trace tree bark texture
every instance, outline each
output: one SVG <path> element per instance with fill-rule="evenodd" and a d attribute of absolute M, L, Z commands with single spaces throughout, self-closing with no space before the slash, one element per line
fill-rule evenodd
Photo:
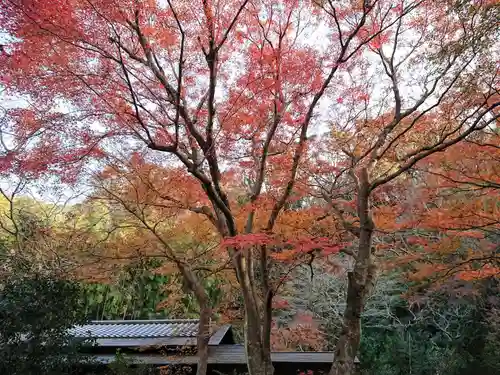
<path fill-rule="evenodd" d="M 358 249 L 353 270 L 348 273 L 348 286 L 346 303 L 346 307 L 343 318 L 343 324 L 339 339 L 336 346 L 334 361 L 331 369 L 329 375 L 354 375 L 355 371 L 355 359 L 359 348 L 361 337 L 361 315 L 365 307 L 366 301 L 372 290 L 376 275 L 376 266 L 374 262 L 372 251 L 372 237 L 374 229 L 374 225 L 369 208 L 370 187 L 368 180 L 367 171 L 363 170 L 359 181 L 357 209 L 360 223 L 359 240 Z"/>
<path fill-rule="evenodd" d="M 247 357 L 248 375 L 273 375 L 274 371 L 271 359 L 270 344 L 271 310 L 271 302 L 272 297 L 267 280 L 267 269 L 266 259 L 261 259 L 260 265 L 261 269 L 261 280 L 259 280 L 262 288 L 260 294 L 255 284 L 257 280 L 254 270 L 254 264 L 251 250 L 245 257 L 241 257 L 239 262 L 242 277 L 240 283 L 244 300 L 245 314 L 244 335 L 245 333 L 245 349 Z"/>
<path fill-rule="evenodd" d="M 189 267 L 179 264 L 179 268 L 185 280 L 187 288 L 192 291 L 200 307 L 199 326 L 197 336 L 197 348 L 198 362 L 196 375 L 206 375 L 208 366 L 208 349 L 211 332 L 210 331 L 210 322 L 212 314 L 212 309 L 210 304 L 210 300 L 205 289 L 197 277 Z"/>

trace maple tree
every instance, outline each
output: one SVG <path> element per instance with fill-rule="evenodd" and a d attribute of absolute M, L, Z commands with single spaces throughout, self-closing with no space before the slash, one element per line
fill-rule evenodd
<path fill-rule="evenodd" d="M 212 312 L 219 311 L 222 321 L 238 319 L 240 311 L 231 310 L 233 286 L 236 282 L 230 273 L 231 259 L 224 252 L 220 252 L 220 235 L 212 224 L 214 220 L 198 214 L 204 210 L 197 205 L 203 202 L 203 193 L 194 179 L 182 175 L 177 168 L 162 168 L 153 163 L 147 163 L 139 154 L 134 154 L 130 162 L 117 161 L 110 162 L 93 184 L 97 188 L 91 199 L 98 202 L 106 202 L 113 213 L 113 235 L 108 238 L 102 253 L 94 255 L 111 264 L 145 258 L 162 260 L 163 265 L 154 271 L 163 274 L 175 274 L 177 269 L 185 281 L 185 287 L 181 293 L 173 293 L 157 307 L 167 307 L 171 312 L 186 292 L 193 292 L 200 309 L 200 314 L 209 319 Z M 260 236 L 261 240 L 267 242 L 289 243 L 288 249 L 272 254 L 272 259 L 286 264 L 274 264 L 270 270 L 269 281 L 277 294 L 284 280 L 282 276 L 304 261 L 313 261 L 307 256 L 300 256 L 289 245 L 305 247 L 319 246 L 318 241 L 304 240 L 308 236 L 318 234 L 327 222 L 315 226 L 315 209 L 298 208 L 294 210 L 289 209 L 277 222 L 274 236 Z M 299 333 L 310 332 L 300 323 L 294 329 L 276 326 L 273 321 L 272 336 L 282 338 L 271 342 L 272 348 L 284 348 L 284 342 L 300 342 L 304 337 Z M 222 307 L 211 306 L 207 292 L 202 289 L 205 279 L 214 276 L 225 279 L 225 285 L 219 286 L 223 291 Z M 248 214 L 248 209 L 243 201 L 233 208 L 238 227 L 243 228 Z M 230 189 L 229 194 L 237 201 L 242 191 Z M 235 246 L 253 246 L 252 242 L 245 239 L 245 243 L 235 240 Z M 279 308 L 280 301 L 275 299 L 272 308 Z M 261 218 L 256 217 L 255 224 L 262 225 Z M 313 348 L 315 339 L 312 335 L 309 341 Z M 207 322 L 206 330 L 211 328 Z M 229 311 L 225 311 L 224 304 Z"/>
<path fill-rule="evenodd" d="M 142 151 L 147 162 L 177 166 L 161 178 L 176 180 L 179 196 L 158 197 L 182 209 L 205 216 L 217 232 L 232 263 L 244 302 L 248 368 L 251 375 L 271 374 L 272 299 L 283 275 L 274 273 L 276 264 L 319 251 L 326 255 L 342 251 L 356 259 L 349 281 L 346 312 L 331 375 L 351 374 L 360 336 L 360 317 L 376 273 L 372 251 L 375 211 L 379 200 L 391 199 L 390 183 L 403 179 L 422 160 L 461 142 L 498 119 L 498 68 L 495 64 L 495 22 L 499 11 L 494 1 L 440 2 L 422 0 L 264 1 L 253 0 L 188 2 L 113 0 L 1 0 L 0 21 L 9 38 L 0 55 L 1 82 L 7 94 L 26 97 L 23 107 L 8 109 L 4 127 L 23 148 L 12 147 L 0 157 L 0 174 L 21 173 L 35 177 L 56 173 L 63 182 L 76 183 L 88 168 L 97 168 L 111 156 L 128 155 L 133 160 L 136 151 Z M 276 227 L 286 209 L 312 192 L 326 201 L 338 227 L 344 227 L 343 236 L 296 235 Z M 340 244 L 348 233 L 358 239 L 358 249 Z M 207 333 L 199 339 L 208 343 Z M 319 135 L 326 126 L 328 135 Z"/>
<path fill-rule="evenodd" d="M 129 163 L 118 162 L 110 163 L 95 180 L 96 190 L 93 199 L 105 202 L 122 214 L 116 221 L 117 234 L 111 241 L 107 240 L 106 250 L 111 250 L 107 257 L 112 260 L 129 260 L 147 257 L 151 259 L 161 259 L 164 264 L 154 271 L 161 274 L 175 274 L 176 269 L 181 276 L 182 292 L 193 294 L 199 307 L 199 325 L 197 346 L 199 359 L 196 374 L 206 374 L 208 362 L 208 341 L 212 328 L 213 303 L 204 285 L 208 277 L 222 273 L 229 262 L 217 252 L 219 239 L 208 218 L 198 213 L 194 206 L 200 202 L 200 187 L 188 176 L 181 177 L 176 170 L 171 171 L 160 168 L 154 164 L 148 164 L 138 154 L 134 154 Z M 159 307 L 164 304 L 175 304 L 174 298 L 181 296 L 177 293 L 160 303 Z M 128 228 L 125 233 L 119 229 Z"/>
<path fill-rule="evenodd" d="M 398 186 L 408 187 L 415 168 L 437 153 L 474 138 L 475 134 L 498 124 L 498 93 L 499 73 L 495 58 L 490 60 L 491 47 L 497 40 L 491 22 L 498 14 L 498 7 L 491 3 L 448 3 L 440 9 L 431 9 L 427 5 L 415 10 L 414 18 L 400 19 L 394 31 L 376 40 L 369 46 L 375 61 L 366 59 L 363 71 L 354 71 L 349 94 L 338 99 L 339 109 L 328 140 L 317 154 L 313 170 L 317 171 L 312 184 L 329 205 L 330 211 L 357 240 L 357 248 L 352 253 L 354 263 L 348 279 L 347 303 L 342 330 L 336 349 L 337 357 L 330 374 L 352 373 L 354 356 L 359 346 L 361 315 L 368 296 L 373 288 L 377 267 L 375 259 L 377 237 L 384 237 L 383 229 L 397 229 L 405 212 L 401 204 L 401 190 L 396 193 Z M 418 39 L 406 38 L 405 34 L 414 27 L 419 31 Z M 382 79 L 370 73 L 370 68 L 386 76 Z M 476 15 L 482 22 L 475 23 L 470 14 Z M 403 94 L 412 89 L 416 94 Z"/>

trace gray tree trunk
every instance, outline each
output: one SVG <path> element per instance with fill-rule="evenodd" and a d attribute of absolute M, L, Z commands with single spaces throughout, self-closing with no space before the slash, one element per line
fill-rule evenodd
<path fill-rule="evenodd" d="M 346 307 L 343 318 L 343 325 L 339 339 L 336 346 L 334 361 L 331 369 L 329 375 L 353 375 L 355 371 L 355 359 L 359 348 L 361 337 L 361 315 L 365 307 L 366 301 L 373 288 L 376 275 L 376 266 L 373 259 L 372 248 L 372 237 L 374 229 L 374 225 L 369 208 L 369 200 L 370 194 L 368 178 L 366 170 L 364 170 L 359 181 L 357 209 L 360 223 L 359 242 L 353 271 L 348 273 L 348 289 L 347 294 Z"/>

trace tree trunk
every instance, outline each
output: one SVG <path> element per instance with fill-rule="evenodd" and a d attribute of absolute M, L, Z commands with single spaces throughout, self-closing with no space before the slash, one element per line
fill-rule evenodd
<path fill-rule="evenodd" d="M 370 193 L 367 172 L 363 169 L 359 183 L 357 209 L 360 222 L 359 241 L 357 254 L 353 271 L 348 273 L 348 286 L 346 303 L 346 307 L 343 318 L 343 324 L 340 336 L 336 346 L 334 361 L 331 369 L 329 375 L 353 375 L 355 371 L 354 362 L 359 348 L 361 336 L 361 315 L 365 307 L 365 303 L 373 288 L 376 274 L 376 266 L 374 262 L 371 248 L 374 225 L 369 208 L 369 197 Z"/>
<path fill-rule="evenodd" d="M 192 291 L 199 305 L 200 309 L 199 326 L 197 336 L 197 348 L 198 362 L 196 375 L 207 375 L 208 359 L 209 353 L 208 353 L 210 334 L 210 321 L 212 314 L 212 309 L 210 304 L 210 300 L 205 289 L 191 269 L 179 263 L 178 266 L 184 278 L 185 283 L 188 290 Z"/>
<path fill-rule="evenodd" d="M 212 312 L 210 307 L 208 304 L 205 306 L 200 306 L 200 312 L 199 327 L 197 337 L 197 349 L 198 359 L 197 370 L 196 375 L 207 375 L 208 359 L 209 353 L 208 353 L 210 334 L 210 320 Z"/>
<path fill-rule="evenodd" d="M 270 350 L 270 336 L 272 313 L 272 294 L 268 285 L 267 257 L 260 263 L 261 269 L 261 273 L 260 278 L 256 276 L 254 268 L 254 263 L 250 249 L 245 256 L 240 252 L 235 258 L 235 266 L 244 302 L 245 317 L 244 324 L 245 348 L 247 360 L 248 375 L 273 375 L 274 371 L 272 364 Z M 259 295 L 257 286 L 255 284 L 258 279 L 261 283 L 262 291 L 261 295 Z"/>
<path fill-rule="evenodd" d="M 247 359 L 248 375 L 273 375 L 274 371 L 271 359 L 270 350 L 263 345 L 263 333 L 259 315 L 255 313 L 258 311 L 254 306 L 245 307 L 245 322 L 244 326 L 245 340 L 245 347 Z"/>
<path fill-rule="evenodd" d="M 348 287 L 347 304 L 343 319 L 343 327 L 338 341 L 336 346 L 334 362 L 330 371 L 330 375 L 353 375 L 355 371 L 354 367 L 354 363 L 359 347 L 361 336 L 361 313 L 363 312 L 367 298 L 371 292 L 373 285 L 373 281 L 375 277 L 376 267 L 369 261 L 367 265 L 359 268 L 355 266 L 354 271 L 349 273 Z M 363 282 L 361 279 L 367 280 Z"/>

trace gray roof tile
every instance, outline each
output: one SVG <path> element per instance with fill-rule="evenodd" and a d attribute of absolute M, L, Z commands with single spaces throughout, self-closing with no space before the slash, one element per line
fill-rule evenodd
<path fill-rule="evenodd" d="M 70 329 L 69 333 L 77 337 L 86 337 L 90 336 L 98 339 L 117 338 L 176 338 L 180 337 L 185 338 L 192 338 L 196 337 L 199 325 L 198 320 L 132 320 L 128 321 L 94 321 L 89 324 L 78 326 Z"/>

